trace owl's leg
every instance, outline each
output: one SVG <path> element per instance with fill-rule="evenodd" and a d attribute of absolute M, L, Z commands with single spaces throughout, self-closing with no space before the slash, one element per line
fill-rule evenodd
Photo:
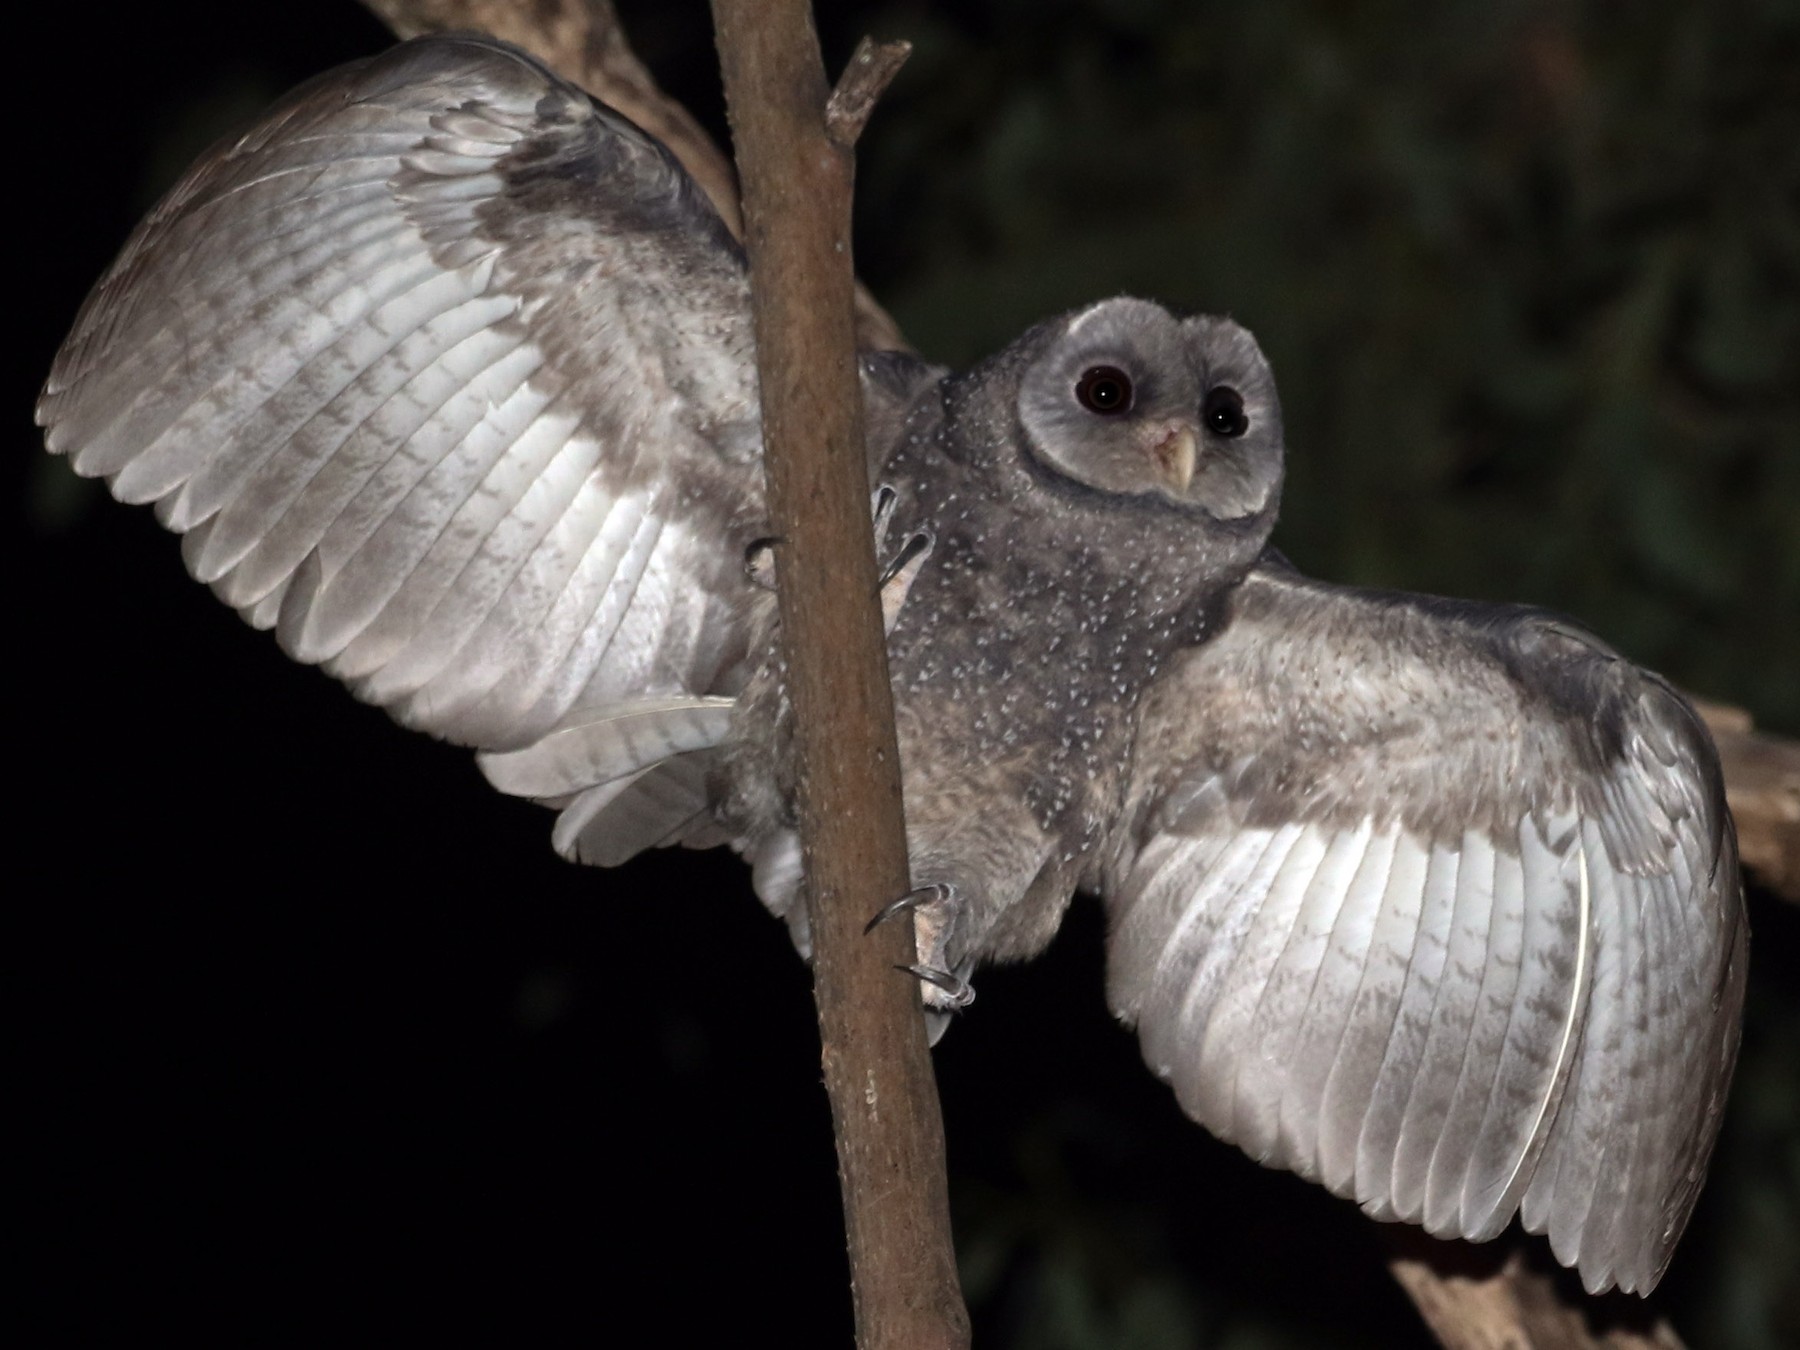
<path fill-rule="evenodd" d="M 935 545 L 934 537 L 929 530 L 919 530 L 909 536 L 883 566 L 878 580 L 885 633 L 892 633 L 912 584 Z M 745 572 L 752 583 L 766 590 L 776 590 L 775 536 L 755 539 L 745 551 Z M 885 551 L 888 531 L 898 498 L 895 490 L 884 484 L 874 489 L 871 505 L 877 558 Z"/>
<path fill-rule="evenodd" d="M 948 883 L 935 883 L 914 889 L 883 908 L 865 926 L 865 934 L 885 922 L 907 913 L 912 914 L 918 962 L 898 968 L 920 979 L 926 1006 L 943 1012 L 964 1008 L 974 999 L 974 989 L 965 978 L 950 968 L 947 952 L 950 935 L 964 906 L 956 887 Z"/>

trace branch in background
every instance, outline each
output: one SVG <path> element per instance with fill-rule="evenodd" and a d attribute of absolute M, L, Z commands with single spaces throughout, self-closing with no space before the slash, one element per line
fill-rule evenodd
<path fill-rule="evenodd" d="M 1791 900 L 1800 902 L 1800 742 L 1755 731 L 1749 715 L 1737 709 L 1706 703 L 1696 703 L 1719 749 L 1743 865 L 1758 884 Z"/>
<path fill-rule="evenodd" d="M 942 1124 L 917 983 L 894 969 L 916 960 L 910 923 L 864 933 L 864 921 L 910 888 L 897 746 L 873 540 L 855 330 L 850 232 L 854 161 L 849 143 L 907 49 L 864 45 L 830 102 L 809 0 L 713 0 L 715 27 L 744 198 L 771 529 L 775 538 L 785 686 L 792 708 L 791 757 L 813 947 L 814 989 L 840 1169 L 859 1345 L 864 1350 L 954 1350 L 970 1340 L 951 1236 Z"/>
<path fill-rule="evenodd" d="M 363 4 L 402 38 L 437 32 L 464 30 L 484 32 L 520 46 L 627 117 L 668 146 L 708 196 L 733 234 L 741 239 L 744 233 L 736 178 L 729 160 L 686 109 L 663 92 L 629 45 L 611 0 L 443 0 L 363 0 Z M 857 343 L 869 350 L 907 350 L 907 345 L 895 322 L 860 284 L 856 286 Z"/>
<path fill-rule="evenodd" d="M 1556 1277 L 1531 1267 L 1517 1246 L 1507 1255 L 1495 1247 L 1439 1241 L 1414 1228 L 1395 1225 L 1390 1231 L 1390 1272 L 1414 1303 L 1424 1321 L 1446 1350 L 1685 1350 L 1684 1343 L 1669 1324 L 1642 1301 L 1626 1294 L 1597 1299 L 1562 1295 Z"/>

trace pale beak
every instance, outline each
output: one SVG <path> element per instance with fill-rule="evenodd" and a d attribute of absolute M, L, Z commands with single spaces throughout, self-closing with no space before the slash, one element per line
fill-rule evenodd
<path fill-rule="evenodd" d="M 1195 472 L 1198 452 L 1197 435 L 1191 427 L 1183 425 L 1169 427 L 1164 435 L 1152 448 L 1151 457 L 1158 471 L 1178 495 L 1185 495 Z"/>

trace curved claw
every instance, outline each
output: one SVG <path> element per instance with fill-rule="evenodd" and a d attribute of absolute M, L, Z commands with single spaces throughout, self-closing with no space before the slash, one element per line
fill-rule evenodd
<path fill-rule="evenodd" d="M 879 580 L 883 587 L 907 570 L 915 561 L 923 561 L 922 555 L 928 555 L 935 545 L 935 538 L 931 531 L 922 529 L 911 533 L 881 572 Z"/>
<path fill-rule="evenodd" d="M 930 530 L 918 530 L 909 536 L 895 555 L 881 571 L 878 593 L 883 616 L 884 631 L 891 635 L 898 622 L 912 585 L 934 548 L 935 540 Z"/>
<path fill-rule="evenodd" d="M 895 488 L 885 482 L 875 486 L 871 494 L 871 512 L 874 531 L 879 543 L 887 528 L 898 499 L 898 494 Z"/>
<path fill-rule="evenodd" d="M 919 964 L 909 965 L 897 965 L 895 969 L 911 975 L 923 982 L 940 990 L 946 995 L 951 1008 L 960 1009 L 969 1005 L 976 995 L 972 985 L 950 972 Z"/>
<path fill-rule="evenodd" d="M 883 907 L 866 923 L 863 931 L 865 935 L 871 932 L 880 925 L 904 913 L 929 905 L 951 901 L 956 897 L 955 887 L 947 883 L 934 883 L 910 891 Z"/>
<path fill-rule="evenodd" d="M 882 483 L 876 485 L 871 494 L 872 537 L 878 558 L 887 548 L 887 539 L 894 512 L 898 502 L 898 493 L 890 484 Z"/>

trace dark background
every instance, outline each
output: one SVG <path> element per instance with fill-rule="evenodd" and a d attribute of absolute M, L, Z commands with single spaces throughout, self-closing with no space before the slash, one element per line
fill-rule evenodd
<path fill-rule="evenodd" d="M 31 1141 L 11 1154 L 32 1342 L 97 1343 L 161 1330 L 203 1343 L 307 1344 L 352 1334 L 554 1340 L 847 1344 L 848 1316 L 831 1147 L 805 972 L 729 857 L 653 856 L 608 874 L 562 865 L 548 849 L 549 816 L 486 790 L 466 754 L 404 733 L 237 621 L 183 576 L 174 540 L 42 454 L 27 408 L 77 305 L 139 216 L 202 146 L 300 78 L 384 45 L 386 33 L 351 2 L 224 8 L 181 3 L 45 10 L 46 34 L 11 47 L 13 360 L 7 362 L 10 648 L 12 903 L 23 1066 L 11 1099 Z M 1058 309 L 1121 290 L 1235 315 L 1257 332 L 1283 383 L 1290 479 L 1278 544 L 1322 576 L 1556 606 L 1697 693 L 1748 707 L 1772 730 L 1800 729 L 1800 3 L 1164 3 L 1147 0 L 832 5 L 825 39 L 834 69 L 863 29 L 914 40 L 917 52 L 865 138 L 858 265 L 927 355 L 963 363 Z M 1426 1343 L 1382 1268 L 1382 1231 L 1318 1189 L 1253 1166 L 1185 1121 L 1103 1009 L 1098 917 L 1084 903 L 1046 959 L 982 977 L 980 1001 L 938 1050 L 964 1272 L 982 1345 L 1266 1347 Z M 1800 910 L 1753 894 L 1753 991 L 1737 1091 L 1710 1187 L 1658 1300 L 1698 1350 L 1800 1344 Z M 718 129 L 721 102 L 701 3 L 622 5 L 640 50 L 671 89 Z"/>

